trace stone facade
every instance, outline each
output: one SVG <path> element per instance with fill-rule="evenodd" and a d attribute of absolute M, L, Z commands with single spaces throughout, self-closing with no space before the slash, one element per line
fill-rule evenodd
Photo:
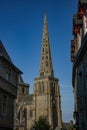
<path fill-rule="evenodd" d="M 28 94 L 29 96 L 29 84 L 24 83 L 24 82 L 21 76 L 20 76 L 18 81 L 18 85 L 17 98 L 15 101 L 15 105 L 13 106 L 15 106 L 14 111 L 14 129 L 17 130 L 26 130 L 27 125 L 26 127 L 27 123 L 26 125 L 27 112 L 26 114 L 27 110 L 26 108 L 25 105 L 26 107 L 25 102 L 25 97 L 26 99 Z"/>
<path fill-rule="evenodd" d="M 36 107 L 35 111 L 36 115 L 35 114 L 35 119 L 38 119 L 40 115 L 46 115 L 48 118 L 48 120 L 51 126 L 55 129 L 57 126 L 62 127 L 61 111 L 61 107 L 60 96 L 59 88 L 58 79 L 51 77 L 42 77 L 44 78 L 39 78 L 35 79 L 34 91 L 35 103 Z"/>
<path fill-rule="evenodd" d="M 1 41 L 0 42 L 0 130 L 13 130 L 14 124 L 14 99 L 15 99 L 17 95 L 17 91 L 18 81 L 19 74 L 21 74 L 21 71 L 16 68 L 13 64 L 10 58 L 3 45 Z"/>
<path fill-rule="evenodd" d="M 52 63 L 51 53 L 49 39 L 48 31 L 48 27 L 47 23 L 46 14 L 44 16 L 44 25 L 42 41 L 42 50 L 40 66 L 39 76 L 38 77 L 34 79 L 34 89 L 33 94 L 30 94 L 26 93 L 24 96 L 24 93 L 18 93 L 18 96 L 16 104 L 19 103 L 19 109 L 17 106 L 16 108 L 20 110 L 18 110 L 17 115 L 15 119 L 18 119 L 18 114 L 20 111 L 20 117 L 19 121 L 20 123 L 20 127 L 15 127 L 15 130 L 30 130 L 30 129 L 32 125 L 33 121 L 38 119 L 40 115 L 46 115 L 51 126 L 52 126 L 53 130 L 57 127 L 60 128 L 62 128 L 62 117 L 61 104 L 60 87 L 59 83 L 59 79 L 58 79 L 54 77 L 54 73 Z M 24 109 L 26 109 L 26 115 L 25 124 L 23 127 L 22 117 L 21 119 L 21 114 Z M 27 90 L 28 93 L 28 88 L 26 89 L 26 84 L 23 83 L 23 80 L 22 83 L 25 89 Z M 20 91 L 22 91 L 22 86 L 19 86 Z M 21 98 L 21 102 L 20 100 Z M 16 124 L 15 126 L 17 126 Z M 18 101 L 19 99 L 19 102 Z M 16 123 L 17 125 L 17 122 Z"/>

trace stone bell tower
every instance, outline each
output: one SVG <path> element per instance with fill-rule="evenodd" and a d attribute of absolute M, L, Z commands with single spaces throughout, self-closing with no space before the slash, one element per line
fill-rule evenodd
<path fill-rule="evenodd" d="M 40 66 L 39 77 L 37 78 L 35 78 L 34 83 L 34 93 L 35 109 L 35 119 L 38 119 L 40 115 L 46 115 L 48 118 L 48 120 L 53 129 L 55 129 L 57 127 L 62 128 L 62 120 L 61 103 L 60 92 L 59 79 L 54 77 L 54 73 L 53 69 L 51 53 L 50 45 L 48 32 L 48 28 L 46 14 L 44 14 L 44 24 L 42 40 L 42 48 L 41 59 Z"/>

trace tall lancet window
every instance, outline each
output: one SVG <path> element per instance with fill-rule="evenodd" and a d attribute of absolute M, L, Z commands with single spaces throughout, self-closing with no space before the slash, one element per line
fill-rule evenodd
<path fill-rule="evenodd" d="M 44 82 L 42 82 L 42 93 L 44 93 Z"/>

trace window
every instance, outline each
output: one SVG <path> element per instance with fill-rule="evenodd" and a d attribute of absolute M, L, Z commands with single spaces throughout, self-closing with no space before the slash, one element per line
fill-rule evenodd
<path fill-rule="evenodd" d="M 44 49 L 43 47 L 43 51 L 44 53 Z"/>
<path fill-rule="evenodd" d="M 47 35 L 47 31 L 45 34 Z"/>
<path fill-rule="evenodd" d="M 18 84 L 18 76 L 16 72 L 12 70 L 11 73 L 10 77 L 11 75 L 11 81 L 16 87 Z"/>
<path fill-rule="evenodd" d="M 41 71 L 40 76 L 44 76 L 44 72 L 42 72 Z"/>
<path fill-rule="evenodd" d="M 46 60 L 46 66 L 48 66 L 48 62 Z"/>
<path fill-rule="evenodd" d="M 83 85 L 83 72 L 81 68 L 82 67 L 81 65 L 78 69 L 77 74 L 77 88 L 79 92 L 82 92 L 84 90 Z"/>
<path fill-rule="evenodd" d="M 22 88 L 22 92 L 24 95 L 24 85 Z"/>
<path fill-rule="evenodd" d="M 79 74 L 80 77 L 82 77 L 82 71 L 80 71 Z"/>
<path fill-rule="evenodd" d="M 48 54 L 48 51 L 46 49 L 46 54 Z"/>
<path fill-rule="evenodd" d="M 53 86 L 53 95 L 55 95 L 55 86 Z"/>
<path fill-rule="evenodd" d="M 7 96 L 6 95 L 2 95 L 2 113 L 5 114 L 7 113 Z"/>
<path fill-rule="evenodd" d="M 9 81 L 10 79 L 11 71 L 7 66 L 6 69 L 5 79 Z"/>
<path fill-rule="evenodd" d="M 29 117 L 32 118 L 33 116 L 33 111 L 31 109 L 29 112 Z"/>
<path fill-rule="evenodd" d="M 26 108 L 24 108 L 23 113 L 23 118 L 27 119 L 26 118 L 26 110 L 27 112 Z"/>
<path fill-rule="evenodd" d="M 19 109 L 18 116 L 18 120 L 20 120 L 20 111 Z"/>
<path fill-rule="evenodd" d="M 46 56 L 46 59 L 48 59 L 48 56 Z"/>

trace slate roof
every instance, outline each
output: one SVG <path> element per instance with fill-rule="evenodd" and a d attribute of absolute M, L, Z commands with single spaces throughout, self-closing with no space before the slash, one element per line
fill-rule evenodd
<path fill-rule="evenodd" d="M 12 62 L 12 61 L 5 48 L 0 39 L 0 58 L 2 58 L 7 62 L 14 68 L 16 72 L 22 74 L 21 70 L 18 69 Z"/>
<path fill-rule="evenodd" d="M 11 59 L 6 50 L 1 41 L 0 39 L 0 55 L 4 57 L 6 59 L 11 63 L 12 63 Z"/>

